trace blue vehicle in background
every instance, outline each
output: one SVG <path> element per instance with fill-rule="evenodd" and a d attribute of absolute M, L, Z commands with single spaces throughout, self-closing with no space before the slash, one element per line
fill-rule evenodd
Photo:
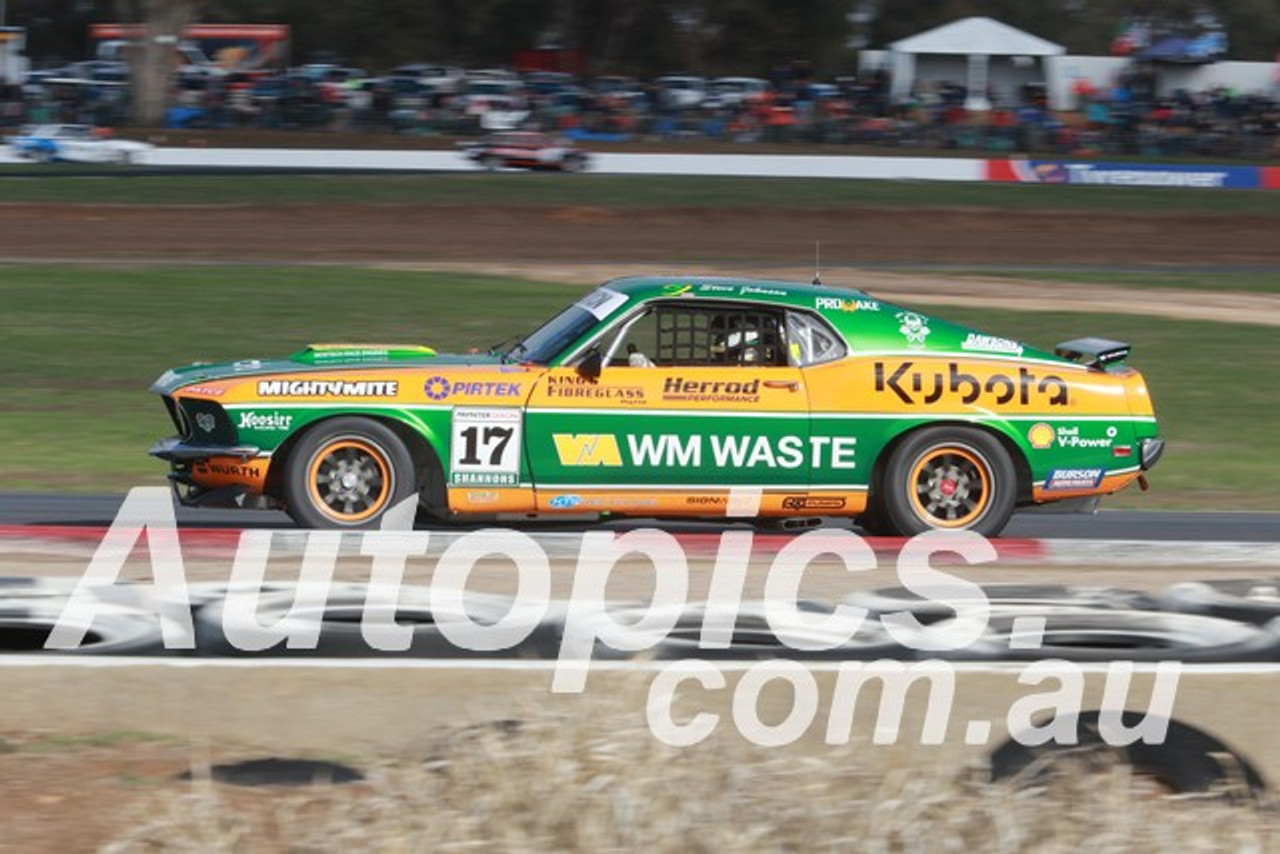
<path fill-rule="evenodd" d="M 47 124 L 28 128 L 9 138 L 9 148 L 15 157 L 40 162 L 73 162 L 129 164 L 141 162 L 154 147 L 146 143 L 112 138 L 110 130 L 79 124 Z"/>

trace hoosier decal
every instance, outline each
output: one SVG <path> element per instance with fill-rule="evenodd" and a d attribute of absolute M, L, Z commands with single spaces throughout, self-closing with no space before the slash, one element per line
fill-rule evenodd
<path fill-rule="evenodd" d="M 1038 405 L 1065 406 L 1069 405 L 1069 391 L 1065 381 L 1054 374 L 1038 375 L 1024 367 L 1019 367 L 1016 377 L 1001 373 L 991 374 L 983 383 L 978 377 L 960 370 L 957 363 L 950 362 L 945 376 L 940 370 L 926 373 L 914 368 L 915 362 L 905 360 L 889 372 L 889 366 L 882 362 L 875 362 L 875 391 L 894 393 L 905 405 L 934 404 L 946 397 L 958 396 L 961 404 L 972 404 L 980 401 L 1000 405 L 1015 402 L 1022 406 Z"/>

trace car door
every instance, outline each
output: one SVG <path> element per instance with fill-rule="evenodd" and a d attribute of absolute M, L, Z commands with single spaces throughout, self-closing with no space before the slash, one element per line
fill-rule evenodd
<path fill-rule="evenodd" d="M 799 367 L 791 364 L 785 342 L 785 313 L 776 307 L 714 300 L 681 299 L 651 303 L 623 318 L 578 354 L 599 353 L 599 377 L 585 376 L 578 366 L 553 367 L 534 387 L 526 418 L 527 450 L 540 509 L 690 515 L 758 516 L 764 506 L 806 491 L 811 460 L 807 398 Z"/>

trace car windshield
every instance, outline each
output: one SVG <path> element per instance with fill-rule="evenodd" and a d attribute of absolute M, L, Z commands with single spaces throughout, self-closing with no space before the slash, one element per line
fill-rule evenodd
<path fill-rule="evenodd" d="M 563 311 L 504 353 L 504 360 L 547 364 L 599 322 L 607 317 L 628 300 L 624 295 L 606 288 L 599 288 Z"/>

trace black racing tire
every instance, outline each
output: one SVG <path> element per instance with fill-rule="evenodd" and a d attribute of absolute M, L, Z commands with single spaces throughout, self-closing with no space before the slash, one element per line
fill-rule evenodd
<path fill-rule="evenodd" d="M 1082 770 L 1106 772 L 1117 763 L 1129 765 L 1136 774 L 1150 777 L 1173 793 L 1212 792 L 1227 796 L 1243 795 L 1246 799 L 1264 794 L 1266 787 L 1259 773 L 1240 755 L 1221 742 L 1199 730 L 1175 720 L 1169 720 L 1166 737 L 1161 744 L 1147 744 L 1140 740 L 1126 746 L 1108 745 L 1100 732 L 1100 712 L 1087 711 L 1075 716 L 1076 745 L 1051 742 L 1038 746 L 1027 746 L 1014 737 L 991 754 L 990 780 L 1022 786 L 1041 786 L 1058 774 L 1078 775 Z M 1127 728 L 1138 727 L 1145 715 L 1126 710 L 1120 714 L 1120 724 Z"/>
<path fill-rule="evenodd" d="M 1280 578 L 1260 578 L 1256 579 L 1228 579 L 1179 583 L 1168 588 L 1157 597 L 1161 607 L 1171 611 L 1207 615 L 1262 625 L 1280 616 Z"/>
<path fill-rule="evenodd" d="M 941 425 L 922 429 L 908 435 L 894 451 L 885 469 L 880 495 L 886 527 L 901 536 L 912 536 L 932 529 L 969 530 L 985 536 L 997 536 L 1005 526 L 1014 511 L 1017 495 L 1017 474 L 1009 454 L 995 437 L 977 428 Z"/>
<path fill-rule="evenodd" d="M 478 165 L 486 171 L 491 172 L 498 170 L 502 164 L 500 158 L 493 155 L 486 155 L 479 156 L 477 160 Z"/>
<path fill-rule="evenodd" d="M 561 171 L 569 173 L 576 173 L 584 171 L 587 167 L 587 160 L 584 156 L 575 154 L 567 156 L 563 160 L 561 166 Z"/>
<path fill-rule="evenodd" d="M 1159 606 L 1154 596 L 1141 591 L 1113 588 L 1094 588 L 1047 584 L 995 584 L 980 586 L 992 613 L 1012 608 L 1043 607 L 1112 610 L 1156 610 Z M 909 613 L 924 625 L 953 618 L 956 612 L 952 605 L 962 606 L 968 603 L 961 601 L 947 602 L 918 596 L 903 586 L 850 593 L 844 601 L 848 604 L 866 609 L 872 615 L 878 618 L 888 614 Z"/>
<path fill-rule="evenodd" d="M 369 586 L 357 584 L 333 584 L 322 607 L 302 608 L 291 614 L 298 591 L 296 587 L 261 594 L 256 604 L 255 621 L 262 626 L 296 627 L 313 620 L 320 621 L 318 640 L 314 648 L 289 648 L 284 641 L 259 651 L 238 648 L 226 634 L 227 599 L 214 600 L 199 608 L 194 616 L 197 655 L 209 657 L 322 657 L 345 658 L 404 657 L 419 658 L 555 658 L 563 633 L 563 620 L 550 613 L 534 627 L 526 639 L 509 649 L 489 651 L 471 650 L 458 647 L 439 628 L 436 611 L 431 610 L 428 588 L 400 585 L 394 619 L 397 624 L 412 627 L 411 641 L 405 650 L 382 650 L 372 647 L 363 635 L 362 624 Z M 517 603 L 507 597 L 467 593 L 464 606 L 469 617 L 476 622 L 493 624 L 504 617 Z"/>
<path fill-rule="evenodd" d="M 1280 623 L 1266 628 L 1235 621 L 1198 615 L 1148 611 L 1101 610 L 1047 606 L 1030 606 L 1000 610 L 990 616 L 985 634 L 970 646 L 957 650 L 928 654 L 946 659 L 968 661 L 1035 661 L 1053 659 L 1081 662 L 1131 661 L 1136 662 L 1178 661 L 1192 663 L 1269 662 L 1280 660 Z M 1043 619 L 1044 626 L 1039 645 L 1031 646 L 1014 641 L 1026 637 L 1031 623 L 1023 621 Z M 940 629 L 948 625 L 944 622 L 936 625 Z"/>
<path fill-rule="evenodd" d="M 339 417 L 318 423 L 303 434 L 285 461 L 283 492 L 286 510 L 299 526 L 307 528 L 369 529 L 378 527 L 384 513 L 417 491 L 417 481 L 413 459 L 406 445 L 389 427 L 375 420 L 358 417 Z"/>
<path fill-rule="evenodd" d="M 104 604 L 97 607 L 78 647 L 71 649 L 47 649 L 45 644 L 54 628 L 62 617 L 67 598 L 47 597 L 20 597 L 12 598 L 0 596 L 0 656 L 14 654 L 144 656 L 162 655 L 166 652 L 160 620 L 152 613 L 127 607 Z"/>
<path fill-rule="evenodd" d="M 128 166 L 132 164 L 133 160 L 133 156 L 128 150 L 122 150 L 117 152 L 114 158 L 115 163 L 122 166 Z"/>
<path fill-rule="evenodd" d="M 833 632 L 825 632 L 802 626 L 777 626 L 769 621 L 763 603 L 745 602 L 737 605 L 730 642 L 726 647 L 706 647 L 700 644 L 704 622 L 717 606 L 699 603 L 681 607 L 672 629 L 660 638 L 654 638 L 651 647 L 636 654 L 661 660 L 695 659 L 710 660 L 756 660 L 779 659 L 806 660 L 910 660 L 915 653 L 892 639 L 882 624 L 869 617 L 847 641 Z M 802 601 L 797 604 L 797 610 L 814 614 L 828 614 L 832 609 L 814 602 Z M 806 649 L 787 641 L 796 638 L 831 647 L 827 649 Z M 628 621 L 628 609 L 618 609 L 610 615 L 615 621 Z M 607 655 L 618 651 L 606 648 L 598 651 Z M 635 618 L 639 619 L 643 612 L 635 611 Z"/>

